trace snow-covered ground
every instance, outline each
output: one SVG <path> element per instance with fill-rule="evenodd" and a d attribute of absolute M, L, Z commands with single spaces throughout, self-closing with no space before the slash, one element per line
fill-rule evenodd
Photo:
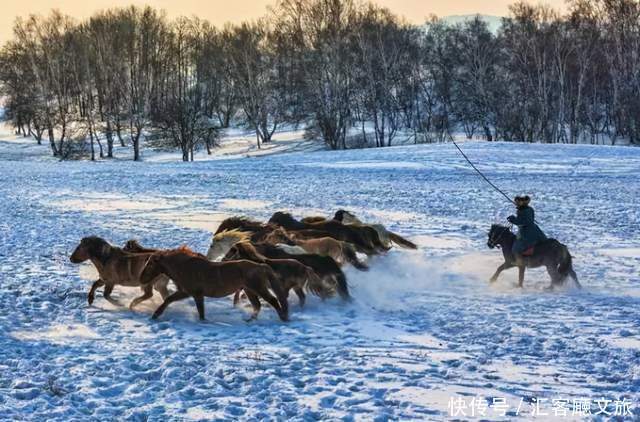
<path fill-rule="evenodd" d="M 489 419 L 535 418 L 553 419 L 566 399 L 567 418 L 582 419 L 582 413 L 573 411 L 574 401 L 590 400 L 593 415 L 603 407 L 612 414 L 624 399 L 637 419 L 640 412 L 640 247 L 640 148 L 467 142 L 462 146 L 496 183 L 512 193 L 529 192 L 544 230 L 569 246 L 584 290 L 543 291 L 549 282 L 544 270 L 528 270 L 523 291 L 515 287 L 516 271 L 507 271 L 493 287 L 486 282 L 501 260 L 500 251 L 486 249 L 486 230 L 512 213 L 510 206 L 472 173 L 452 145 L 412 146 L 370 150 L 298 152 L 251 157 L 242 148 L 225 158 L 192 163 L 147 161 L 59 162 L 47 158 L 47 146 L 34 147 L 29 139 L 0 143 L 0 420 L 92 420 L 331 419 L 358 420 L 470 418 L 472 411 Z M 208 322 L 199 322 L 193 301 L 174 303 L 159 321 L 150 321 L 150 313 L 161 302 L 158 296 L 132 313 L 126 306 L 137 290 L 115 287 L 116 305 L 105 301 L 99 293 L 93 306 L 87 306 L 86 295 L 93 275 L 90 267 L 72 265 L 67 258 L 82 236 L 99 235 L 118 245 L 133 237 L 146 245 L 165 248 L 186 244 L 204 253 L 219 221 L 236 213 L 266 220 L 275 210 L 288 210 L 299 216 L 333 213 L 338 208 L 350 209 L 366 220 L 380 222 L 420 244 L 419 251 L 396 250 L 371 260 L 371 272 L 346 271 L 355 302 L 351 304 L 310 298 L 303 311 L 291 297 L 291 322 L 281 323 L 272 309 L 265 307 L 257 322 L 244 323 L 247 310 L 232 308 L 230 299 L 206 300 Z M 289 150 L 315 147 L 291 141 Z"/>

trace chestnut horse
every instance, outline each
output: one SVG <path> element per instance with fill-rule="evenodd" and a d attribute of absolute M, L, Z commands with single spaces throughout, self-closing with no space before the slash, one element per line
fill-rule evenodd
<path fill-rule="evenodd" d="M 252 305 L 254 310 L 250 320 L 256 319 L 261 307 L 259 298 L 263 299 L 275 309 L 282 321 L 288 321 L 288 302 L 273 270 L 267 265 L 244 260 L 221 262 L 211 262 L 206 258 L 183 247 L 179 249 L 154 253 L 149 258 L 147 264 L 140 278 L 142 284 L 150 283 L 161 274 L 167 275 L 179 289 L 167 298 L 154 313 L 152 318 L 157 319 L 171 303 L 190 297 L 194 298 L 200 319 L 205 320 L 204 297 L 212 297 L 219 298 L 231 295 L 240 290 L 244 290 Z M 270 288 L 276 294 L 277 298 L 271 293 Z"/>
<path fill-rule="evenodd" d="M 170 295 L 167 286 L 169 279 L 165 276 L 159 275 L 153 282 L 145 286 L 141 286 L 140 276 L 151 253 L 129 253 L 111 245 L 103 239 L 95 236 L 83 238 L 70 257 L 71 263 L 80 263 L 90 260 L 96 268 L 100 278 L 94 282 L 88 294 L 88 302 L 90 306 L 95 300 L 95 292 L 99 287 L 104 286 L 104 296 L 108 301 L 115 285 L 130 286 L 140 286 L 144 292 L 142 296 L 135 298 L 128 307 L 132 308 L 141 302 L 153 297 L 153 286 L 165 300 Z"/>

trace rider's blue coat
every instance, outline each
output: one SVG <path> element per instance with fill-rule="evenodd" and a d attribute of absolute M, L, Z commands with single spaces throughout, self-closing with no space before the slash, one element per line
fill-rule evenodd
<path fill-rule="evenodd" d="M 547 239 L 546 235 L 542 231 L 535 222 L 533 207 L 525 206 L 518 207 L 517 216 L 510 216 L 509 221 L 518 226 L 518 234 L 513 246 L 513 252 L 517 253 L 521 253 L 538 243 Z"/>

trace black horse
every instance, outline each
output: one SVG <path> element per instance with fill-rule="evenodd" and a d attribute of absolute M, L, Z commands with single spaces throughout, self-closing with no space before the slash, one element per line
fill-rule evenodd
<path fill-rule="evenodd" d="M 532 255 L 528 256 L 515 255 L 512 251 L 512 247 L 516 237 L 509 228 L 501 225 L 492 225 L 488 235 L 488 248 L 494 248 L 499 245 L 502 250 L 505 262 L 499 266 L 495 273 L 490 280 L 491 283 L 495 282 L 502 271 L 514 267 L 518 267 L 519 271 L 519 287 L 523 287 L 525 268 L 533 268 L 545 266 L 551 278 L 551 283 L 550 288 L 563 284 L 569 275 L 575 282 L 578 287 L 581 287 L 576 274 L 572 266 L 572 257 L 565 245 L 554 239 L 548 239 L 537 244 Z"/>

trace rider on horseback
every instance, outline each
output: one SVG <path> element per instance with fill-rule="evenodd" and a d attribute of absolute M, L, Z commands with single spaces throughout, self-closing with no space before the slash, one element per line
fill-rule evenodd
<path fill-rule="evenodd" d="M 515 242 L 513 243 L 512 252 L 517 255 L 529 255 L 533 252 L 533 247 L 538 243 L 548 239 L 535 222 L 534 211 L 529 205 L 530 199 L 528 195 L 514 197 L 514 203 L 517 208 L 517 216 L 512 215 L 507 218 L 509 222 L 518 226 L 518 234 Z"/>

